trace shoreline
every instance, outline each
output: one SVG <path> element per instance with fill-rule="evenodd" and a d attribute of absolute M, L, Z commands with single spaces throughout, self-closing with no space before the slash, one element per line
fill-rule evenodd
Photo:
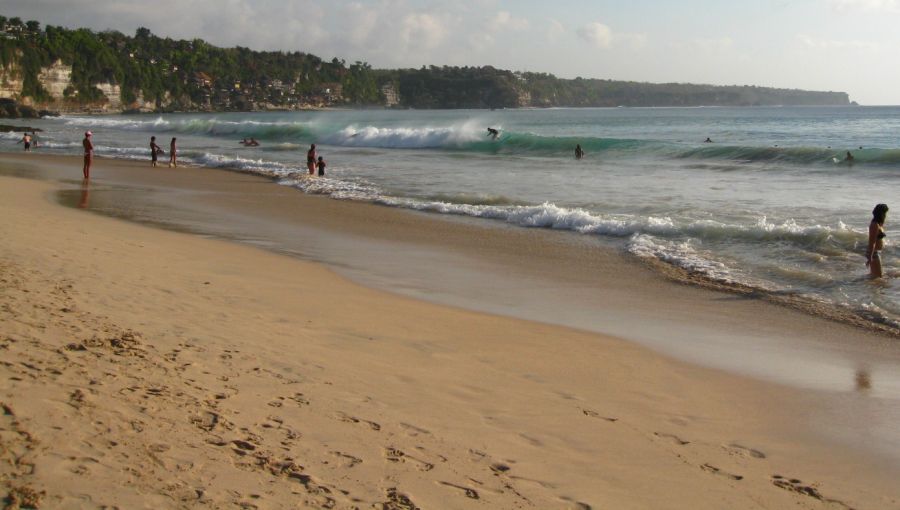
<path fill-rule="evenodd" d="M 833 321 L 839 324 L 846 325 L 868 332 L 900 339 L 900 327 L 885 317 L 807 296 L 787 291 L 771 290 L 738 282 L 726 282 L 701 273 L 655 259 L 651 259 L 629 254 L 625 257 L 632 266 L 643 266 L 663 278 L 675 284 L 692 286 L 707 290 L 726 293 L 765 301 L 815 317 Z M 215 172 L 224 172 L 260 178 L 277 185 L 280 178 L 274 176 L 229 169 L 192 166 L 182 168 L 201 168 Z M 396 210 L 401 214 L 417 211 L 410 209 L 357 200 L 339 200 L 366 207 L 385 208 Z M 110 161 L 137 169 L 145 167 L 140 162 L 128 159 L 98 158 L 102 161 Z M 449 214 L 440 216 L 437 221 L 456 221 L 465 222 L 474 219 L 464 215 Z M 486 221 L 486 228 L 504 228 L 511 226 L 501 221 Z M 73 156 L 51 155 L 38 156 L 52 160 L 65 161 Z M 539 236 L 554 235 L 553 229 L 535 228 Z M 141 177 L 140 182 L 152 186 L 155 180 Z M 303 191 L 294 189 L 295 192 L 311 197 L 322 198 L 316 194 L 309 194 Z M 594 241 L 588 240 L 572 240 L 571 244 L 590 243 Z M 21 154 L 14 154 L 5 153 L 2 157 L 20 158 Z M 599 246 L 599 250 L 610 250 L 608 246 Z M 429 211 L 419 211 L 430 217 Z M 575 237 L 573 232 L 564 232 L 571 235 Z M 485 221 L 478 217 L 476 221 Z"/>
<path fill-rule="evenodd" d="M 686 361 L 790 385 L 831 390 L 835 387 L 822 384 L 817 373 L 837 367 L 852 372 L 860 366 L 900 367 L 900 355 L 893 336 L 834 318 L 825 308 L 787 296 L 776 296 L 695 279 L 686 284 L 676 267 L 653 264 L 602 245 L 590 238 L 546 229 L 522 229 L 505 223 L 433 214 L 363 202 L 334 200 L 276 184 L 270 177 L 215 168 L 152 169 L 139 162 L 103 158 L 104 169 L 88 203 L 81 187 L 74 187 L 66 201 L 104 214 L 165 228 L 236 241 L 325 264 L 360 284 L 444 305 L 569 327 L 626 338 Z M 77 157 L 39 155 L 40 169 L 49 180 L 66 179 Z M 784 370 L 783 356 L 800 357 L 790 370 Z M 34 161 L 33 155 L 16 155 L 8 159 L 21 162 Z"/>
<path fill-rule="evenodd" d="M 785 387 L 678 362 L 627 341 L 572 329 L 435 305 L 359 286 L 318 265 L 237 244 L 149 228 L 61 207 L 48 201 L 60 184 L 1 177 L 4 246 L 0 250 L 5 287 L 2 320 L 5 329 L 2 398 L 7 411 L 3 431 L 17 431 L 10 450 L 38 469 L 11 475 L 17 486 L 44 493 L 47 502 L 190 507 L 245 503 L 278 507 L 301 501 L 312 507 L 479 507 L 657 508 L 674 505 L 695 508 L 817 507 L 822 504 L 884 509 L 900 501 L 895 481 L 900 465 L 872 451 L 836 440 L 822 423 L 882 402 L 864 393 L 841 395 Z M 303 207 L 318 207 L 346 213 L 347 205 L 310 196 Z M 199 178 L 192 184 L 210 183 L 194 168 L 152 178 Z M 828 337 L 830 328 L 810 319 L 806 325 Z M 416 235 L 443 237 L 453 228 Z M 227 196 L 227 204 L 242 201 L 237 194 Z M 234 186 L 247 186 L 252 179 L 238 179 Z"/>

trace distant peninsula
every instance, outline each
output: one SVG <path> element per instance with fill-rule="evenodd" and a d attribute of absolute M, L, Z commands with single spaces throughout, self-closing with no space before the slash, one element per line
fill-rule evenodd
<path fill-rule="evenodd" d="M 194 111 L 198 112 L 288 110 L 333 107 L 377 107 L 425 109 L 550 107 L 838 105 L 850 105 L 848 93 L 742 86 L 721 86 L 675 83 L 660 84 L 585 78 L 563 79 L 547 73 L 517 72 L 490 67 L 424 67 L 417 69 L 374 69 L 366 62 L 347 63 L 336 58 L 328 61 L 304 52 L 256 51 L 241 47 L 219 48 L 199 39 L 179 40 L 158 37 L 142 27 L 131 37 L 116 31 L 95 32 L 88 29 L 70 29 L 0 16 L 0 99 L 15 103 L 0 110 L 0 116 L 28 116 L 46 112 L 93 113 Z"/>

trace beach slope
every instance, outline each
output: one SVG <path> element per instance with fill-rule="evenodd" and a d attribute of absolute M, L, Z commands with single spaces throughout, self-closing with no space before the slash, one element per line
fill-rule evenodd
<path fill-rule="evenodd" d="M 55 204 L 55 183 L 0 177 L 0 448 L 0 482 L 9 506 L 58 508 L 472 508 L 898 508 L 897 467 L 808 434 L 808 420 L 819 407 L 815 393 L 784 388 L 681 363 L 622 340 L 574 330 L 442 307 L 358 286 L 322 266 L 236 244 L 144 227 Z"/>

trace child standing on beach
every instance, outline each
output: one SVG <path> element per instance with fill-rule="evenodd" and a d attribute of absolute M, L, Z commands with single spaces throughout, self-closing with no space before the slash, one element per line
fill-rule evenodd
<path fill-rule="evenodd" d="M 318 175 L 319 176 L 324 176 L 325 174 L 326 163 L 322 156 L 319 156 L 317 161 Z"/>

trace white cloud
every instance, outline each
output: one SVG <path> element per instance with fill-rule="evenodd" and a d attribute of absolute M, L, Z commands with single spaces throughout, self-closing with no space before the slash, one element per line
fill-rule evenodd
<path fill-rule="evenodd" d="M 607 49 L 613 46 L 619 47 L 624 46 L 633 50 L 639 50 L 645 47 L 648 39 L 646 34 L 632 33 L 614 33 L 611 28 L 606 25 L 599 22 L 591 22 L 575 30 L 580 39 L 598 48 Z M 556 33 L 548 31 L 548 40 L 555 41 L 552 37 Z M 559 26 L 559 32 L 564 31 L 562 25 L 556 22 Z"/>
<path fill-rule="evenodd" d="M 613 35 L 612 30 L 607 26 L 598 22 L 593 22 L 585 25 L 577 30 L 578 35 L 585 41 L 599 48 L 608 48 L 612 45 Z"/>
<path fill-rule="evenodd" d="M 554 19 L 550 19 L 546 31 L 546 37 L 549 42 L 554 43 L 558 41 L 566 32 L 565 28 L 560 21 Z"/>
<path fill-rule="evenodd" d="M 811 49 L 822 50 L 851 50 L 865 52 L 874 52 L 879 50 L 881 46 L 877 43 L 868 41 L 852 40 L 839 40 L 819 39 L 804 34 L 796 35 L 797 41 L 804 47 Z"/>
<path fill-rule="evenodd" d="M 900 13 L 900 2 L 897 0 L 828 0 L 828 4 L 835 10 L 843 12 L 867 12 L 890 13 Z"/>
<path fill-rule="evenodd" d="M 378 25 L 379 17 L 378 13 L 375 9 L 371 9 L 358 2 L 354 2 L 347 5 L 343 12 L 343 19 L 347 28 L 345 36 L 354 44 L 359 45 L 366 44 L 373 34 L 374 30 Z"/>
<path fill-rule="evenodd" d="M 692 41 L 692 46 L 697 50 L 708 54 L 727 53 L 733 49 L 733 40 L 729 37 L 722 37 L 718 38 L 697 38 Z"/>
<path fill-rule="evenodd" d="M 488 22 L 488 28 L 492 31 L 497 32 L 503 30 L 510 30 L 519 31 L 528 29 L 530 25 L 529 21 L 527 19 L 514 17 L 509 11 L 498 11 Z"/>
<path fill-rule="evenodd" d="M 623 34 L 614 34 L 614 40 L 617 45 L 622 44 L 627 46 L 634 50 L 639 50 L 645 48 L 648 42 L 648 36 L 645 34 L 639 34 L 623 33 Z"/>
<path fill-rule="evenodd" d="M 425 13 L 414 13 L 404 16 L 402 21 L 400 33 L 403 41 L 407 46 L 412 48 L 419 47 L 427 49 L 434 49 L 444 40 L 448 32 L 447 29 L 440 19 L 433 15 Z"/>

